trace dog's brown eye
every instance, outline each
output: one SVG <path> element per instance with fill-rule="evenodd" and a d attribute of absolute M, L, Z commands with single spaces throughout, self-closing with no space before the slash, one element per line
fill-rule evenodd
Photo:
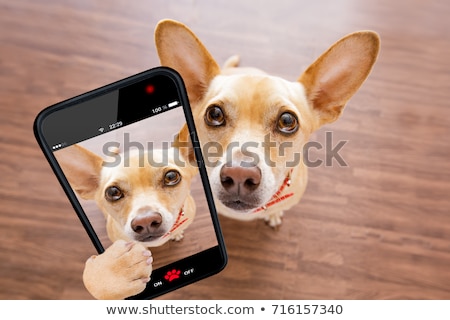
<path fill-rule="evenodd" d="M 178 184 L 181 180 L 181 176 L 179 172 L 175 170 L 171 170 L 167 172 L 166 173 L 164 179 L 164 184 L 168 186 L 172 186 Z"/>
<path fill-rule="evenodd" d="M 279 116 L 277 126 L 278 130 L 283 133 L 291 134 L 297 131 L 299 126 L 298 123 L 297 117 L 293 114 L 289 112 L 284 112 Z"/>
<path fill-rule="evenodd" d="M 220 107 L 216 105 L 212 105 L 207 108 L 205 115 L 205 121 L 207 125 L 214 126 L 220 126 L 224 124 L 225 122 L 225 116 L 221 107 Z"/>
<path fill-rule="evenodd" d="M 107 200 L 112 202 L 121 199 L 124 195 L 122 191 L 117 187 L 115 186 L 110 186 L 112 187 L 108 187 L 105 191 L 105 196 Z"/>

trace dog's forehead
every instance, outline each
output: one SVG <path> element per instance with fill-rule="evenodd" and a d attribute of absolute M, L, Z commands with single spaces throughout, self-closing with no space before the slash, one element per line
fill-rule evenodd
<path fill-rule="evenodd" d="M 246 102 L 258 103 L 269 106 L 276 104 L 290 103 L 296 105 L 306 105 L 305 90 L 301 83 L 288 81 L 279 77 L 267 75 L 259 75 L 239 74 L 237 75 L 220 75 L 214 78 L 207 94 L 207 99 L 214 99 L 228 101 L 233 103 Z"/>
<path fill-rule="evenodd" d="M 175 164 L 176 159 L 180 157 L 178 150 L 174 148 L 162 149 L 157 148 L 141 149 L 137 148 L 133 148 L 125 151 L 121 156 L 120 166 L 128 167 L 150 167 L 159 168 Z"/>
<path fill-rule="evenodd" d="M 107 180 L 132 180 L 133 178 L 141 181 L 143 177 L 148 182 L 161 179 L 162 174 L 171 169 L 178 169 L 183 160 L 180 155 L 177 159 L 177 152 L 172 148 L 168 149 L 138 150 L 134 150 L 120 154 L 120 163 L 114 166 L 103 167 L 102 177 Z"/>
<path fill-rule="evenodd" d="M 122 164 L 114 167 L 102 168 L 102 184 L 106 186 L 110 184 L 126 184 L 130 188 L 135 185 L 148 186 L 153 185 L 156 181 L 160 180 L 163 173 L 164 167 L 149 166 L 147 159 L 139 160 L 133 158 L 128 162 L 124 161 Z"/>

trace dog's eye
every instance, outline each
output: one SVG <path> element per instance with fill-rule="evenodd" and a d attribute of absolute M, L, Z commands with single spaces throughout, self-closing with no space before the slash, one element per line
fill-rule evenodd
<path fill-rule="evenodd" d="M 122 191 L 117 187 L 115 186 L 110 186 L 112 187 L 108 187 L 105 191 L 105 196 L 107 200 L 112 202 L 121 199 L 124 195 Z"/>
<path fill-rule="evenodd" d="M 289 112 L 285 112 L 280 115 L 278 119 L 277 126 L 278 130 L 283 133 L 291 134 L 297 131 L 299 126 L 297 117 L 293 114 Z"/>
<path fill-rule="evenodd" d="M 167 172 L 166 173 L 164 177 L 164 184 L 168 186 L 172 186 L 178 184 L 181 180 L 181 176 L 179 172 L 175 170 L 171 170 Z"/>
<path fill-rule="evenodd" d="M 225 122 L 225 116 L 221 107 L 220 107 L 216 105 L 212 105 L 207 108 L 205 115 L 205 121 L 207 125 L 214 126 L 220 126 L 224 124 Z"/>

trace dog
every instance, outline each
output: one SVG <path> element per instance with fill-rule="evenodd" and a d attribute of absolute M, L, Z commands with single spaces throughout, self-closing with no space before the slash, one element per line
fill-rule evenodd
<path fill-rule="evenodd" d="M 196 210 L 194 200 L 190 194 L 191 179 L 196 175 L 196 168 L 189 166 L 177 166 L 174 161 L 176 149 L 155 149 L 144 152 L 131 152 L 121 155 L 117 153 L 114 157 L 117 161 L 107 162 L 101 157 L 77 144 L 58 151 L 55 155 L 68 181 L 79 197 L 86 200 L 94 200 L 105 216 L 107 233 L 113 244 L 100 255 L 91 257 L 86 263 L 83 279 L 86 288 L 96 299 L 122 299 L 142 292 L 150 278 L 153 259 L 149 248 L 162 245 L 171 239 L 178 241 L 183 238 L 183 231 L 193 222 Z M 168 163 L 163 163 L 163 159 L 168 159 Z M 158 164 L 151 166 L 151 162 Z"/>
<path fill-rule="evenodd" d="M 337 41 L 303 72 L 297 81 L 288 81 L 254 68 L 238 68 L 239 56 L 231 56 L 222 69 L 195 34 L 185 24 L 172 20 L 161 20 L 155 28 L 155 42 L 161 65 L 173 68 L 181 74 L 186 86 L 199 138 L 204 150 L 204 157 L 209 160 L 208 173 L 218 212 L 225 216 L 240 220 L 264 219 L 272 227 L 276 228 L 281 225 L 283 212 L 299 202 L 307 186 L 307 168 L 303 161 L 295 159 L 313 132 L 324 125 L 335 121 L 340 117 L 348 101 L 360 87 L 369 74 L 377 58 L 380 44 L 379 36 L 374 31 L 361 31 L 350 34 Z M 180 131 L 180 139 L 187 140 L 187 129 Z"/>

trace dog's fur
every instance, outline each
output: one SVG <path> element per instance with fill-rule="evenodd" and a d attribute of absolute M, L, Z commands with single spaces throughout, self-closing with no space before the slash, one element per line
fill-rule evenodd
<path fill-rule="evenodd" d="M 142 291 L 151 274 L 151 254 L 146 248 L 161 246 L 170 239 L 181 240 L 185 229 L 192 223 L 195 215 L 195 203 L 190 194 L 191 179 L 196 173 L 196 168 L 189 166 L 180 167 L 175 164 L 174 157 L 175 149 L 163 150 L 159 149 L 149 150 L 142 154 L 135 152 L 130 154 L 120 155 L 120 162 L 113 166 L 105 166 L 101 157 L 78 145 L 74 145 L 59 151 L 55 155 L 72 187 L 81 198 L 88 200 L 94 200 L 105 216 L 108 236 L 114 244 L 103 253 L 88 260 L 84 274 L 84 284 L 94 297 L 104 299 L 124 298 Z M 169 163 L 159 166 L 151 166 L 149 159 L 159 164 L 167 157 Z"/>
<path fill-rule="evenodd" d="M 264 219 L 273 227 L 280 225 L 283 210 L 289 209 L 300 200 L 307 184 L 307 168 L 302 160 L 292 169 L 285 164 L 292 161 L 295 153 L 300 152 L 312 132 L 322 126 L 339 118 L 347 102 L 359 88 L 369 74 L 378 54 L 380 37 L 372 31 L 359 31 L 346 36 L 334 44 L 303 72 L 297 81 L 291 82 L 252 68 L 236 68 L 240 59 L 236 55 L 229 59 L 222 70 L 203 44 L 189 28 L 177 21 L 163 20 L 157 26 L 155 33 L 155 42 L 161 65 L 171 67 L 180 73 L 185 82 L 200 141 L 203 146 L 214 143 L 215 148 L 206 151 L 205 156 L 213 165 L 208 168 L 210 181 L 219 213 L 240 220 Z M 242 149 L 244 143 L 252 143 L 252 149 Z M 187 131 L 184 127 L 179 136 L 187 138 Z M 291 147 L 281 149 L 289 143 Z M 267 143 L 272 145 L 268 150 Z"/>

